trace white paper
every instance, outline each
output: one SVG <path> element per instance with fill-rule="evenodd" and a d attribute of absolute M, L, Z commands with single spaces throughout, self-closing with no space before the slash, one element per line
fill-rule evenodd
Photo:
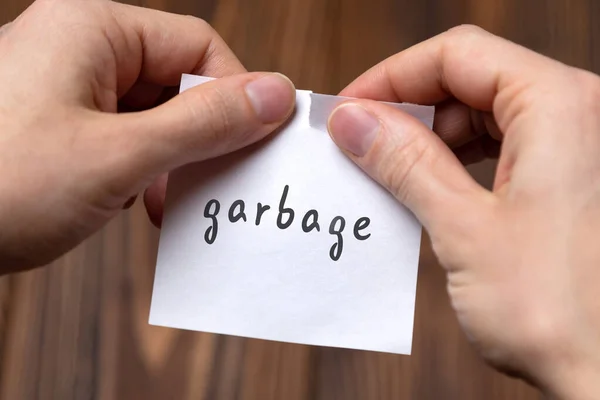
<path fill-rule="evenodd" d="M 231 155 L 185 167 L 171 174 L 168 187 L 167 202 L 160 243 L 150 317 L 150 324 L 193 330 L 296 343 L 409 354 L 411 350 L 417 271 L 421 234 L 421 226 L 413 215 L 341 153 L 318 120 L 310 126 L 311 92 L 298 90 L 296 114 L 284 129 L 259 144 Z M 341 255 L 335 262 L 330 253 L 338 237 L 329 233 L 330 222 L 338 215 L 346 219 Z M 205 236 L 212 221 L 204 216 L 206 204 L 213 199 L 220 203 L 217 234 L 212 244 L 208 244 Z M 294 221 L 288 229 L 279 229 L 277 223 L 280 201 L 286 185 L 288 189 L 285 207 L 294 209 Z M 244 200 L 247 221 L 229 222 L 229 207 L 237 200 Z M 303 217 L 311 209 L 317 210 L 320 229 L 305 233 L 302 228 Z M 434 110 L 429 107 L 407 106 L 407 110 L 431 126 Z M 205 82 L 205 78 L 187 75 L 182 78 L 181 91 Z M 361 239 L 370 234 L 367 240 L 357 240 L 353 231 L 356 220 L 370 218 L 370 225 L 358 232 Z M 271 205 L 256 226 L 258 202 Z M 327 96 L 328 103 L 344 100 Z M 332 253 L 334 258 L 339 255 L 337 246 Z M 239 204 L 232 216 L 238 216 Z M 213 203 L 208 214 L 215 210 Z"/>

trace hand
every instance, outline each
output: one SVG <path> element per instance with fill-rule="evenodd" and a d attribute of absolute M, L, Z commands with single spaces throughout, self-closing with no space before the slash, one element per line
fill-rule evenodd
<path fill-rule="evenodd" d="M 247 73 L 219 36 L 201 19 L 174 15 L 100 0 L 38 0 L 13 23 L 0 30 L 0 169 L 3 175 L 0 184 L 0 273 L 42 265 L 66 252 L 97 230 L 118 213 L 125 203 L 159 177 L 164 177 L 146 193 L 146 205 L 155 222 L 161 218 L 165 173 L 184 164 L 217 156 L 238 149 L 262 138 L 286 120 L 293 110 L 295 92 L 290 80 L 277 74 Z M 183 73 L 193 73 L 218 77 L 239 74 L 197 87 L 169 100 Z"/>
<path fill-rule="evenodd" d="M 600 399 L 600 301 L 597 293 L 600 282 L 600 247 L 596 242 L 600 232 L 600 78 L 590 73 L 571 68 L 475 28 L 463 27 L 450 31 L 396 55 L 371 69 L 346 88 L 341 95 L 368 99 L 437 105 L 434 133 L 408 115 L 369 100 L 352 101 L 337 108 L 329 119 L 331 136 L 347 155 L 416 214 L 430 235 L 435 253 L 447 272 L 449 295 L 464 331 L 486 359 L 500 369 L 524 376 L 548 393 L 562 399 Z M 453 151 L 466 161 L 475 161 L 495 151 L 494 138 L 503 141 L 493 191 L 483 189 L 471 178 Z"/>

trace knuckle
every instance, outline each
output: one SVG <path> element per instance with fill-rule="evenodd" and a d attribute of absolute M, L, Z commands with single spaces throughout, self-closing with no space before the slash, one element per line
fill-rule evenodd
<path fill-rule="evenodd" d="M 235 131 L 233 117 L 235 110 L 232 105 L 235 100 L 229 95 L 218 88 L 214 88 L 207 102 L 207 111 L 209 112 L 210 130 L 214 132 L 216 140 L 230 139 Z"/>
<path fill-rule="evenodd" d="M 197 17 L 192 15 L 185 15 L 184 17 L 189 24 L 200 32 L 213 32 L 214 30 L 210 24 L 203 19 Z"/>
<path fill-rule="evenodd" d="M 461 38 L 479 38 L 490 34 L 482 28 L 476 25 L 468 24 L 463 24 L 451 28 L 447 31 L 449 35 L 453 36 L 457 36 Z"/>
<path fill-rule="evenodd" d="M 213 145 L 229 143 L 233 138 L 235 131 L 235 123 L 234 119 L 235 111 L 233 104 L 235 100 L 221 89 L 216 88 L 207 88 L 203 91 L 199 91 L 196 101 L 187 101 L 187 108 L 190 115 L 190 120 L 193 125 L 193 130 L 202 134 L 196 140 Z M 192 137 L 198 137 L 193 134 Z"/>
<path fill-rule="evenodd" d="M 448 57 L 461 63 L 466 59 L 481 59 L 481 54 L 491 43 L 494 37 L 490 33 L 479 27 L 474 25 L 459 25 L 447 31 L 442 41 L 442 52 L 452 57 Z"/>
<path fill-rule="evenodd" d="M 112 1 L 89 1 L 67 0 L 36 0 L 32 7 L 39 18 L 45 18 L 45 21 L 51 19 L 59 21 L 63 23 L 68 22 L 79 21 L 83 19 L 91 20 L 95 16 L 104 13 L 112 7 Z"/>
<path fill-rule="evenodd" d="M 198 34 L 195 44 L 203 54 L 202 59 L 198 66 L 204 65 L 212 58 L 214 50 L 215 38 L 219 37 L 218 32 L 206 21 L 200 18 L 191 15 L 187 15 L 183 17 L 189 24 L 190 29 L 199 33 Z"/>
<path fill-rule="evenodd" d="M 383 165 L 383 170 L 381 174 L 383 183 L 401 203 L 406 203 L 410 194 L 410 185 L 411 177 L 414 171 L 420 164 L 430 162 L 432 155 L 431 146 L 423 139 L 418 136 L 415 136 L 404 143 L 398 146 L 388 154 L 388 160 Z"/>

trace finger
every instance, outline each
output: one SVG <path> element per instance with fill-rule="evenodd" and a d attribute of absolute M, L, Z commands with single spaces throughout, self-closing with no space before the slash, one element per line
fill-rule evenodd
<path fill-rule="evenodd" d="M 139 79 L 145 82 L 163 86 L 178 86 L 182 73 L 211 76 L 217 78 L 245 72 L 245 69 L 222 39 L 209 24 L 199 18 L 179 15 L 117 3 L 111 3 L 115 17 L 124 31 L 128 33 L 125 40 L 115 40 L 112 44 L 117 58 L 118 70 L 123 71 L 119 75 L 119 95 L 125 93 Z"/>
<path fill-rule="evenodd" d="M 462 103 L 452 99 L 444 102 L 436 106 L 433 130 L 450 148 L 456 148 L 465 144 L 486 134 L 486 128 L 479 116 L 480 112 L 473 109 Z"/>
<path fill-rule="evenodd" d="M 454 154 L 463 165 L 470 165 L 489 159 L 498 159 L 500 154 L 501 143 L 490 136 L 486 135 L 471 141 L 457 148 L 453 149 Z"/>
<path fill-rule="evenodd" d="M 204 160 L 234 151 L 261 139 L 284 122 L 293 111 L 295 100 L 295 89 L 290 80 L 280 74 L 264 73 L 248 73 L 220 79 L 187 90 L 166 103 L 151 110 L 135 113 L 116 115 L 104 115 L 102 129 L 108 135 L 106 149 L 112 155 L 107 157 L 105 168 L 109 173 L 109 180 L 123 190 L 143 189 L 133 184 L 143 182 L 185 164 Z"/>
<path fill-rule="evenodd" d="M 454 99 L 449 99 L 436 106 L 435 118 L 433 126 L 433 130 L 450 148 L 455 149 L 483 136 L 488 135 L 497 140 L 501 141 L 503 136 L 495 121 L 494 117 L 492 113 L 476 110 Z"/>
<path fill-rule="evenodd" d="M 473 213 L 482 208 L 490 194 L 475 182 L 445 144 L 431 131 L 419 121 L 408 115 L 385 105 L 371 101 L 363 100 L 344 104 L 336 109 L 330 117 L 329 129 L 333 139 L 348 155 L 354 161 L 412 211 L 431 234 L 435 235 L 440 230 L 455 226 L 457 212 L 469 211 Z"/>
<path fill-rule="evenodd" d="M 144 202 L 150 222 L 158 228 L 161 228 L 162 222 L 165 198 L 168 179 L 168 175 L 162 173 L 144 193 Z"/>
<path fill-rule="evenodd" d="M 422 104 L 436 104 L 453 97 L 475 109 L 488 112 L 496 111 L 500 128 L 505 128 L 510 120 L 502 118 L 513 95 L 533 84 L 547 82 L 556 82 L 557 78 L 567 70 L 566 66 L 513 43 L 473 27 L 459 27 L 442 34 L 391 57 L 371 69 L 351 83 L 340 95 L 386 101 L 398 101 Z M 507 96 L 501 97 L 495 102 L 497 94 L 506 90 Z M 515 110 L 508 110 L 511 117 Z"/>

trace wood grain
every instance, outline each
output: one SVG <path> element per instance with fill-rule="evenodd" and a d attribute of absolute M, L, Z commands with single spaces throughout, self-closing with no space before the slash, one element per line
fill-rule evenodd
<path fill-rule="evenodd" d="M 541 398 L 536 391 L 522 383 L 499 374 L 485 366 L 465 341 L 447 300 L 444 277 L 424 237 L 419 276 L 413 351 L 412 357 L 278 343 L 152 327 L 147 324 L 158 236 L 139 204 L 115 220 L 86 243 L 45 269 L 0 279 L 0 399 L 144 399 L 245 400 L 480 399 L 506 399 L 527 400 Z M 473 23 L 562 61 L 599 72 L 600 68 L 600 3 L 593 0 L 503 0 L 421 0 L 139 0 L 130 3 L 206 18 L 213 24 L 250 70 L 272 70 L 286 73 L 300 88 L 334 94 L 367 68 L 386 57 L 460 23 Z M 0 5 L 0 23 L 14 19 L 28 4 L 29 0 L 4 0 Z M 489 186 L 494 165 L 487 163 L 471 169 L 478 179 Z"/>

